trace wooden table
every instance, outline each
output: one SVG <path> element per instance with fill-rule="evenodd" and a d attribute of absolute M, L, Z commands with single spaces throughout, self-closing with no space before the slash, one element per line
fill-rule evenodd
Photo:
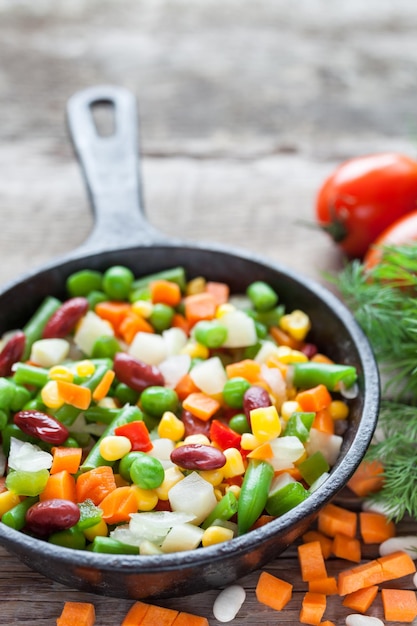
<path fill-rule="evenodd" d="M 4 285 L 26 271 L 77 247 L 90 232 L 92 221 L 84 188 L 66 131 L 64 112 L 67 99 L 76 90 L 98 83 L 120 84 L 133 90 L 139 99 L 142 127 L 143 176 L 149 220 L 163 232 L 193 241 L 212 241 L 253 251 L 324 283 L 324 271 L 337 271 L 344 260 L 324 233 L 305 224 L 314 222 L 314 199 L 318 187 L 339 161 L 366 151 L 397 150 L 415 154 L 415 77 L 417 73 L 417 50 L 415 43 L 417 4 L 409 2 L 381 3 L 377 0 L 326 3 L 320 0 L 294 5 L 284 0 L 191 2 L 187 0 L 126 0 L 9 2 L 0 0 L 0 283 Z M 98 626 L 119 625 L 132 602 L 78 593 L 40 576 L 0 549 L 1 624 L 52 626 L 66 600 L 94 601 Z M 294 598 L 282 615 L 258 604 L 254 592 L 259 571 L 241 581 L 248 595 L 235 624 L 263 626 L 298 623 L 298 613 L 305 584 L 301 581 L 296 559 L 295 546 L 264 569 L 294 582 Z M 216 591 L 160 604 L 207 616 L 211 626 L 219 626 L 211 613 Z M 337 598 L 330 598 L 327 616 L 342 625 L 347 612 Z M 417 525 L 407 520 L 398 527 L 401 534 L 416 533 Z M 330 559 L 329 573 L 337 573 L 347 563 Z M 376 602 L 373 615 L 382 616 L 380 600 Z M 376 555 L 371 548 L 365 558 Z"/>

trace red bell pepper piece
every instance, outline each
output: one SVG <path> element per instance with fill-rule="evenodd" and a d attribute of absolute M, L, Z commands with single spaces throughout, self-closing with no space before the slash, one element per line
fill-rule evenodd
<path fill-rule="evenodd" d="M 210 438 L 212 442 L 219 446 L 223 450 L 230 448 L 235 448 L 240 449 L 241 435 L 232 429 L 226 424 L 218 420 L 213 419 L 211 423 L 210 430 Z"/>
<path fill-rule="evenodd" d="M 150 438 L 148 429 L 143 421 L 139 420 L 127 423 L 115 428 L 115 435 L 127 437 L 131 442 L 132 446 L 132 451 L 148 452 L 152 449 L 153 445 Z"/>

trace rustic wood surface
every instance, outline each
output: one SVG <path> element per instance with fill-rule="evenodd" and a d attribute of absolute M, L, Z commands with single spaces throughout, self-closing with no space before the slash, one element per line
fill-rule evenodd
<path fill-rule="evenodd" d="M 85 191 L 65 126 L 65 104 L 71 93 L 88 86 L 105 83 L 127 86 L 137 95 L 140 105 L 142 161 L 146 206 L 150 221 L 162 232 L 192 241 L 206 240 L 246 248 L 324 282 L 323 272 L 340 268 L 344 259 L 325 234 L 305 224 L 314 222 L 314 198 L 320 184 L 337 163 L 356 154 L 385 150 L 398 150 L 415 155 L 417 50 L 415 43 L 417 4 L 408 0 L 359 0 L 259 1 L 183 0 L 0 0 L 0 281 L 2 285 L 80 245 L 93 227 Z M 52 626 L 67 600 L 93 601 L 96 608 L 98 626 L 119 625 L 132 602 L 89 595 L 66 588 L 34 573 L 0 548 L 0 624 Z M 291 579 L 296 593 L 282 615 L 258 604 L 254 592 L 259 571 L 242 580 L 248 597 L 234 623 L 244 625 L 296 624 L 305 584 L 301 582 L 294 546 L 265 570 Z M 212 605 L 217 591 L 160 604 L 207 616 L 211 626 L 221 624 L 213 618 Z M 340 626 L 348 612 L 334 596 L 325 615 Z M 404 521 L 398 530 L 403 534 L 416 533 L 416 524 Z M 331 559 L 328 572 L 335 573 L 347 564 Z M 371 615 L 382 617 L 382 607 L 378 599 Z"/>

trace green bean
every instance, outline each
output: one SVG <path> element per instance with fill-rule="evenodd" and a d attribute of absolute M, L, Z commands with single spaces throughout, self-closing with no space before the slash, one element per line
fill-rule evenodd
<path fill-rule="evenodd" d="M 8 422 L 9 416 L 7 412 L 3 410 L 0 410 L 0 431 L 4 429 Z"/>
<path fill-rule="evenodd" d="M 89 408 L 83 412 L 85 418 L 87 422 L 98 422 L 104 424 L 110 424 L 119 412 L 121 410 L 117 408 L 110 408 L 94 405 Z"/>
<path fill-rule="evenodd" d="M 13 507 L 3 514 L 1 521 L 8 526 L 16 530 L 20 530 L 23 529 L 26 523 L 26 514 L 29 508 L 38 501 L 37 495 L 32 497 L 28 497 L 18 504 Z"/>
<path fill-rule="evenodd" d="M 201 526 L 201 528 L 206 529 L 210 526 L 217 520 L 229 520 L 237 512 L 238 508 L 238 501 L 236 497 L 232 491 L 228 491 L 219 501 L 213 510 Z"/>
<path fill-rule="evenodd" d="M 340 364 L 312 362 L 307 360 L 306 362 L 294 363 L 292 367 L 293 376 L 292 381 L 295 387 L 300 388 L 308 388 L 323 384 L 331 391 L 338 390 L 341 383 L 347 388 L 354 384 L 357 378 L 356 368 L 352 366 Z"/>
<path fill-rule="evenodd" d="M 86 545 L 86 540 L 84 535 L 82 531 L 77 528 L 77 525 L 64 530 L 53 533 L 49 536 L 48 542 L 52 544 L 68 548 L 79 550 L 84 550 Z"/>
<path fill-rule="evenodd" d="M 137 403 L 140 395 L 137 391 L 134 390 L 124 383 L 118 383 L 114 391 L 114 397 L 119 400 L 121 404 L 131 404 L 133 405 Z"/>
<path fill-rule="evenodd" d="M 278 300 L 278 296 L 271 286 L 262 281 L 255 281 L 249 285 L 246 292 L 255 309 L 262 312 L 272 310 L 276 305 Z"/>
<path fill-rule="evenodd" d="M 98 536 L 95 537 L 90 549 L 94 552 L 102 553 L 119 554 L 126 554 L 139 555 L 139 549 L 137 546 L 133 546 L 129 544 L 125 544 L 110 537 L 104 537 Z"/>
<path fill-rule="evenodd" d="M 118 411 L 118 413 L 113 420 L 107 427 L 101 436 L 95 444 L 80 467 L 80 471 L 84 472 L 96 468 L 102 465 L 113 465 L 114 462 L 106 460 L 100 455 L 100 442 L 106 437 L 114 434 L 115 429 L 119 426 L 133 421 L 142 420 L 142 411 L 136 406 L 127 405 Z"/>
<path fill-rule="evenodd" d="M 14 396 L 11 403 L 10 407 L 11 411 L 15 412 L 22 409 L 32 398 L 32 395 L 29 390 L 25 387 L 21 385 L 15 384 L 14 387 Z"/>
<path fill-rule="evenodd" d="M 49 371 L 45 368 L 40 367 L 21 362 L 16 364 L 13 379 L 16 384 L 21 385 L 29 385 L 41 388 L 48 382 Z"/>
<path fill-rule="evenodd" d="M 238 510 L 237 514 L 238 530 L 238 534 L 241 535 L 249 531 L 251 527 L 261 514 L 267 501 L 270 487 L 274 474 L 274 470 L 271 464 L 265 461 L 255 460 L 251 459 L 249 462 L 242 485 L 238 501 Z"/>
<path fill-rule="evenodd" d="M 183 267 L 175 267 L 148 275 L 137 279 L 133 283 L 132 288 L 133 292 L 145 287 L 148 287 L 151 282 L 155 280 L 166 280 L 178 284 L 182 292 L 184 292 L 186 287 L 187 280 L 185 271 Z"/>
<path fill-rule="evenodd" d="M 85 296 L 87 299 L 89 304 L 89 308 L 90 310 L 94 310 L 96 305 L 101 302 L 104 302 L 108 300 L 106 294 L 102 291 L 97 290 L 93 290 Z"/>
<path fill-rule="evenodd" d="M 121 350 L 120 344 L 117 339 L 113 336 L 102 336 L 97 339 L 94 344 L 92 350 L 91 358 L 113 358 L 115 354 Z"/>
<path fill-rule="evenodd" d="M 269 496 L 265 505 L 266 511 L 272 516 L 277 517 L 287 512 L 302 502 L 308 497 L 309 493 L 302 484 L 297 481 L 291 482 L 282 487 Z"/>
<path fill-rule="evenodd" d="M 29 357 L 33 343 L 42 337 L 43 329 L 53 313 L 61 306 L 62 302 L 53 296 L 47 296 L 32 317 L 23 328 L 26 339 L 25 348 L 22 360 L 27 360 Z"/>

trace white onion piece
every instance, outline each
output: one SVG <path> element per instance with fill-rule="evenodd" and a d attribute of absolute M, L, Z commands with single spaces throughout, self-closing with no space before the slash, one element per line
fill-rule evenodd
<path fill-rule="evenodd" d="M 306 444 L 306 450 L 309 456 L 313 455 L 315 452 L 320 451 L 323 455 L 330 466 L 334 465 L 340 452 L 341 446 L 343 442 L 343 437 L 333 434 L 326 433 L 311 427 L 309 439 Z"/>
<path fill-rule="evenodd" d="M 10 445 L 10 449 L 8 461 L 9 468 L 16 470 L 34 472 L 44 469 L 51 469 L 53 458 L 51 454 L 28 442 L 23 442 L 11 436 Z"/>
<path fill-rule="evenodd" d="M 69 353 L 70 345 L 67 340 L 59 338 L 51 338 L 47 339 L 41 339 L 33 343 L 30 355 L 30 360 L 42 367 L 49 368 L 64 362 Z"/>
<path fill-rule="evenodd" d="M 167 350 L 167 355 L 174 355 L 179 354 L 182 349 L 183 349 L 187 342 L 187 336 L 185 332 L 180 328 L 172 327 L 162 332 L 162 336 L 165 342 Z"/>
<path fill-rule="evenodd" d="M 416 588 L 417 588 L 417 572 L 415 575 L 414 573 L 413 579 L 413 583 Z"/>
<path fill-rule="evenodd" d="M 339 386 L 339 391 L 342 396 L 347 399 L 352 399 L 356 398 L 359 394 L 359 387 L 357 383 L 352 384 L 350 387 L 345 387 L 343 383 L 341 382 Z"/>
<path fill-rule="evenodd" d="M 93 347 L 97 339 L 103 336 L 114 336 L 114 332 L 112 326 L 108 321 L 101 318 L 92 311 L 88 311 L 78 324 L 74 337 L 74 343 L 82 352 L 88 356 L 92 354 Z"/>
<path fill-rule="evenodd" d="M 186 524 L 175 525 L 168 533 L 161 546 L 162 551 L 165 553 L 169 553 L 197 549 L 201 542 L 204 530 L 199 527 L 189 523 L 184 523 Z"/>
<path fill-rule="evenodd" d="M 262 363 L 261 366 L 261 375 L 263 379 L 268 385 L 278 404 L 281 405 L 286 398 L 286 383 L 280 370 L 276 367 L 271 368 L 266 365 Z"/>
<path fill-rule="evenodd" d="M 345 622 L 347 626 L 384 626 L 384 622 L 378 618 L 359 614 L 352 614 L 347 616 Z"/>
<path fill-rule="evenodd" d="M 236 616 L 246 598 L 246 593 L 243 587 L 239 585 L 231 585 L 220 592 L 215 601 L 213 607 L 213 614 L 218 621 L 225 623 L 233 620 Z"/>
<path fill-rule="evenodd" d="M 183 512 L 194 516 L 193 523 L 198 525 L 210 514 L 217 504 L 217 500 L 214 492 L 214 488 L 209 482 L 205 480 L 196 472 L 192 472 L 182 480 L 175 484 L 169 491 L 168 496 L 172 511 L 177 512 Z"/>
<path fill-rule="evenodd" d="M 158 367 L 164 378 L 165 385 L 166 387 L 175 388 L 178 383 L 189 371 L 191 363 L 191 357 L 186 354 L 178 354 L 170 356 L 160 363 Z"/>
<path fill-rule="evenodd" d="M 218 357 L 212 357 L 204 361 L 198 363 L 190 370 L 190 376 L 196 386 L 203 392 L 209 395 L 214 395 L 222 392 L 225 384 L 227 380 L 227 376 L 223 365 L 221 361 Z"/>
<path fill-rule="evenodd" d="M 137 332 L 128 350 L 129 355 L 149 365 L 158 365 L 167 358 L 167 347 L 166 343 L 161 335 L 144 332 Z"/>
<path fill-rule="evenodd" d="M 257 341 L 257 334 L 254 320 L 241 310 L 235 310 L 227 313 L 221 317 L 221 323 L 227 330 L 227 337 L 222 347 L 231 348 L 237 348 L 255 345 Z"/>

